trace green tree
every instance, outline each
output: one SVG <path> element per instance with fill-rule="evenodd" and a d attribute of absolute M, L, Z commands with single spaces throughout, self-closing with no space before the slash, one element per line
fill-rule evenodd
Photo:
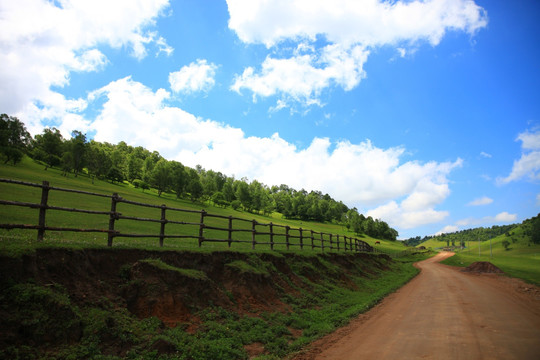
<path fill-rule="evenodd" d="M 171 161 L 170 164 L 171 177 L 171 181 L 172 189 L 175 191 L 177 199 L 178 198 L 183 195 L 186 191 L 186 187 L 189 181 L 189 177 L 183 164 L 179 162 L 175 161 Z"/>
<path fill-rule="evenodd" d="M 236 189 L 235 193 L 236 197 L 240 202 L 244 208 L 245 209 L 249 211 L 252 209 L 251 196 L 249 189 L 249 186 L 245 180 L 244 179 L 242 180 L 237 180 L 235 183 Z"/>
<path fill-rule="evenodd" d="M 31 140 L 31 136 L 27 131 L 23 123 L 15 117 L 8 116 L 7 114 L 0 114 L 0 154 L 2 154 L 5 159 L 4 163 L 6 164 L 10 161 L 14 165 L 21 161 Z"/>
<path fill-rule="evenodd" d="M 536 244 L 540 244 L 540 215 L 539 215 L 532 219 L 531 234 L 531 241 Z"/>
<path fill-rule="evenodd" d="M 37 160 L 43 161 L 46 165 L 45 170 L 49 167 L 58 166 L 61 164 L 61 160 L 64 140 L 59 130 L 53 127 L 54 128 L 45 128 L 42 134 L 35 135 L 32 145 L 32 157 Z"/>
<path fill-rule="evenodd" d="M 199 175 L 196 170 L 190 169 L 189 172 L 189 179 L 186 190 L 189 192 L 191 201 L 195 201 L 201 198 L 203 194 L 203 187 L 200 180 Z"/>
<path fill-rule="evenodd" d="M 158 190 L 158 196 L 161 196 L 162 192 L 167 191 L 171 185 L 171 173 L 169 164 L 167 160 L 162 159 L 157 162 L 152 171 L 150 176 L 151 180 L 150 184 Z"/>
<path fill-rule="evenodd" d="M 72 133 L 72 138 L 66 142 L 66 146 L 65 151 L 63 155 L 62 160 L 64 164 L 64 171 L 68 170 L 74 172 L 76 176 L 81 172 L 85 165 L 85 157 L 87 148 L 86 135 L 79 131 L 75 130 Z M 67 152 L 70 155 L 66 155 Z"/>

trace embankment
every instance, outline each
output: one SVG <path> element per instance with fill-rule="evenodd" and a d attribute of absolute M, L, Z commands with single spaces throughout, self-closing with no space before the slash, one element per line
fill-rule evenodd
<path fill-rule="evenodd" d="M 348 318 L 370 307 L 382 297 L 410 279 L 415 273 L 410 264 L 396 263 L 385 255 L 343 254 L 301 255 L 293 253 L 183 252 L 116 249 L 38 249 L 34 253 L 15 257 L 0 257 L 0 357 L 37 358 L 92 358 L 98 356 L 140 358 L 203 359 L 218 356 L 222 359 L 252 358 L 262 354 L 279 357 L 297 349 L 313 339 L 345 323 Z"/>

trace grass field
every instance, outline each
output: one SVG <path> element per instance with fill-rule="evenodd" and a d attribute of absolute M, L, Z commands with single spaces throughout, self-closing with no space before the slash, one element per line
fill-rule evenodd
<path fill-rule="evenodd" d="M 491 239 L 491 246 L 489 241 L 479 242 L 466 244 L 467 248 L 463 250 L 458 251 L 456 255 L 444 261 L 445 264 L 457 266 L 467 266 L 476 261 L 487 261 L 492 263 L 504 271 L 507 275 L 520 278 L 532 284 L 540 285 L 540 245 L 530 244 L 527 237 L 523 234 L 521 228 L 518 227 L 511 231 L 511 236 L 502 235 Z M 511 243 L 506 251 L 502 243 L 505 239 Z"/>
<path fill-rule="evenodd" d="M 156 205 L 164 204 L 170 207 L 199 211 L 204 209 L 211 214 L 238 217 L 263 223 L 271 223 L 321 232 L 357 237 L 373 246 L 376 240 L 367 236 L 357 236 L 339 224 L 331 223 L 318 223 L 284 219 L 278 212 L 268 216 L 238 211 L 228 208 L 216 207 L 209 203 L 196 203 L 183 199 L 176 199 L 175 195 L 164 193 L 158 198 L 157 191 L 136 189 L 128 183 L 115 184 L 98 180 L 93 183 L 89 177 L 82 175 L 75 177 L 71 174 L 67 177 L 62 176 L 59 170 L 51 168 L 44 170 L 44 166 L 24 157 L 23 162 L 16 166 L 0 164 L 0 178 L 12 179 L 35 183 L 40 183 L 45 180 L 49 182 L 51 186 L 111 195 L 116 192 L 123 198 L 132 201 Z M 36 244 L 36 230 L 0 230 L 0 247 L 5 251 L 19 251 L 37 246 L 99 247 L 107 244 L 107 235 L 103 233 L 78 233 L 46 231 L 44 244 Z M 107 229 L 109 219 L 107 215 L 83 214 L 48 210 L 47 215 L 47 226 Z M 50 191 L 48 205 L 103 211 L 110 211 L 110 199 L 58 191 Z M 0 198 L 4 200 L 39 203 L 41 194 L 40 188 L 22 186 L 13 184 L 0 183 Z M 20 207 L 0 205 L 0 214 L 3 223 L 37 224 L 39 210 Z M 152 234 L 159 234 L 160 223 L 121 220 L 116 222 L 115 228 L 123 233 Z M 142 207 L 120 203 L 117 209 L 122 215 L 156 219 L 160 219 L 160 209 Z M 129 247 L 158 248 L 158 238 L 115 238 L 114 247 Z M 197 239 L 166 239 L 163 249 L 186 250 L 198 249 Z M 167 224 L 167 233 L 172 234 L 198 236 L 199 226 L 176 225 Z M 195 213 L 173 212 L 169 211 L 166 216 L 168 220 L 198 223 L 201 215 Z M 388 252 L 398 252 L 405 249 L 402 243 L 380 240 L 377 249 Z M 202 251 L 228 250 L 227 243 L 203 243 Z M 205 230 L 204 237 L 209 238 L 226 238 L 227 234 L 223 231 Z M 205 219 L 210 226 L 227 227 L 227 219 Z M 234 234 L 234 239 L 248 242 L 252 239 L 250 232 L 240 232 Z M 251 243 L 234 243 L 232 249 L 238 251 L 251 250 Z M 251 224 L 247 222 L 237 222 L 234 227 L 241 225 L 249 230 Z M 306 238 L 304 251 L 310 251 L 311 245 L 310 240 Z M 268 245 L 261 245 L 256 249 L 262 251 L 270 249 Z M 275 250 L 286 250 L 285 245 L 277 245 Z M 284 242 L 283 236 L 274 240 Z M 261 237 L 260 242 L 269 241 Z"/>

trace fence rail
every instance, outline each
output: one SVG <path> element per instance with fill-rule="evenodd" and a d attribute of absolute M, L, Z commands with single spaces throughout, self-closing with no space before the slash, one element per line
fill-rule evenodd
<path fill-rule="evenodd" d="M 288 251 L 293 245 L 302 249 L 306 248 L 335 251 L 368 252 L 377 251 L 366 242 L 359 239 L 342 235 L 318 232 L 309 229 L 297 228 L 279 224 L 269 223 L 263 223 L 253 220 L 209 213 L 204 210 L 196 210 L 176 208 L 164 205 L 156 205 L 137 202 L 128 200 L 121 197 L 116 193 L 108 195 L 79 190 L 62 188 L 50 186 L 49 181 L 44 181 L 40 184 L 0 178 L 0 182 L 23 186 L 41 188 L 41 199 L 39 203 L 0 200 L 0 205 L 26 207 L 39 210 L 38 225 L 18 224 L 0 224 L 0 228 L 7 229 L 16 229 L 37 230 L 37 241 L 43 241 L 46 231 L 73 232 L 91 232 L 107 234 L 107 246 L 112 247 L 115 238 L 158 238 L 161 248 L 165 239 L 196 239 L 200 248 L 206 242 L 228 243 L 229 249 L 233 243 L 249 243 L 254 250 L 257 245 L 269 245 L 273 251 L 276 245 L 284 245 Z M 86 228 L 47 226 L 46 222 L 48 211 L 59 211 L 108 216 L 108 228 Z M 100 197 L 110 199 L 110 210 L 90 210 L 49 205 L 49 194 L 53 190 Z M 159 233 L 140 234 L 121 232 L 116 226 L 119 220 L 128 221 L 151 222 L 160 224 Z M 134 206 L 160 209 L 160 218 L 147 218 L 124 215 L 116 209 L 122 203 Z M 167 224 L 192 226 L 198 227 L 198 232 L 191 235 L 166 233 Z M 200 214 L 199 222 L 173 220 L 166 216 L 171 213 Z M 251 233 L 250 240 L 241 239 L 232 237 L 236 233 Z M 226 220 L 226 226 L 208 223 L 212 218 Z M 204 236 L 209 229 L 224 235 L 219 237 Z M 245 227 L 239 227 L 238 223 L 243 223 Z M 233 227 L 236 221 L 237 227 Z"/>

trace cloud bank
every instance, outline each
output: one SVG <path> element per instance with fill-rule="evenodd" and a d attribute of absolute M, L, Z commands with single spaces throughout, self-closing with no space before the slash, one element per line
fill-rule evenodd
<path fill-rule="evenodd" d="M 440 221 L 449 214 L 445 211 L 435 210 L 449 195 L 448 177 L 453 170 L 461 166 L 462 160 L 458 159 L 453 162 L 430 162 L 404 161 L 406 150 L 400 146 L 382 150 L 368 140 L 355 144 L 345 141 L 332 142 L 327 138 L 315 138 L 307 148 L 301 149 L 283 139 L 276 133 L 269 137 L 248 137 L 242 130 L 218 122 L 197 117 L 177 107 L 168 106 L 167 101 L 171 95 L 166 89 L 154 91 L 127 76 L 93 92 L 88 97 L 88 102 L 102 101 L 103 105 L 95 121 L 85 125 L 89 131 L 95 131 L 95 140 L 116 143 L 123 140 L 131 144 L 158 151 L 167 158 L 178 160 L 191 167 L 201 164 L 210 169 L 232 175 L 258 180 L 270 186 L 285 184 L 297 189 L 319 190 L 352 206 L 364 209 L 372 208 L 368 215 L 384 219 L 392 225 L 407 229 Z"/>
<path fill-rule="evenodd" d="M 134 58 L 141 59 L 146 56 L 150 47 L 158 53 L 170 54 L 172 48 L 152 29 L 155 20 L 168 5 L 168 0 L 152 0 L 136 2 L 129 0 L 108 1 L 104 0 L 84 1 L 66 0 L 55 2 L 40 0 L 19 0 L 15 1 L 1 1 L 0 6 L 0 72 L 0 107 L 4 113 L 16 114 L 25 111 L 27 126 L 31 132 L 38 132 L 42 127 L 42 119 L 61 118 L 64 114 L 83 110 L 87 104 L 81 99 L 68 99 L 50 87 L 63 87 L 69 84 L 70 73 L 98 71 L 107 65 L 108 59 L 98 46 L 105 45 L 118 49 L 126 47 Z"/>
<path fill-rule="evenodd" d="M 320 103 L 319 97 L 322 91 L 331 86 L 338 86 L 347 91 L 355 88 L 365 76 L 363 68 L 371 49 L 384 46 L 393 46 L 403 56 L 418 43 L 426 42 L 433 46 L 437 46 L 448 31 L 460 31 L 473 35 L 488 24 L 487 13 L 471 0 L 396 1 L 362 0 L 338 0 L 334 1 L 316 0 L 307 2 L 302 0 L 227 0 L 230 17 L 229 26 L 245 44 L 264 44 L 272 53 L 267 56 L 259 69 L 247 67 L 241 75 L 237 75 L 231 89 L 239 92 L 243 89 L 250 90 L 255 98 L 279 95 L 281 103 L 293 101 L 307 106 Z M 291 42 L 297 46 L 287 51 Z"/>
<path fill-rule="evenodd" d="M 527 131 L 519 134 L 516 140 L 522 142 L 521 148 L 522 152 L 520 159 L 514 161 L 511 173 L 506 177 L 501 177 L 497 179 L 497 184 L 502 185 L 525 178 L 531 181 L 536 181 L 540 180 L 540 129 L 533 132 Z"/>

